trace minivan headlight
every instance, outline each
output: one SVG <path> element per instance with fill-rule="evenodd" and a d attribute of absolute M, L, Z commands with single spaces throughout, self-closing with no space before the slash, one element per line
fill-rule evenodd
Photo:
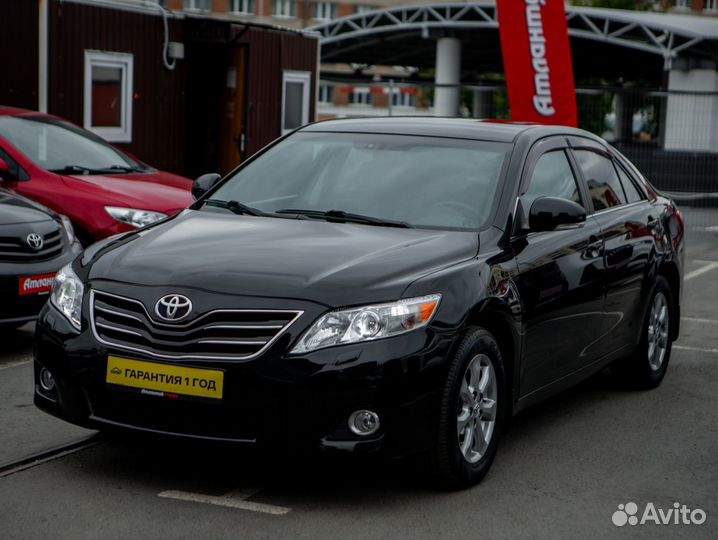
<path fill-rule="evenodd" d="M 300 354 L 331 346 L 368 341 L 399 335 L 426 326 L 431 320 L 441 300 L 440 293 L 426 296 L 401 300 L 389 303 L 372 305 L 349 309 L 329 312 L 318 319 L 301 337 L 290 353 Z"/>
<path fill-rule="evenodd" d="M 67 216 L 63 215 L 59 215 L 60 221 L 67 235 L 70 244 L 74 243 L 76 237 L 73 226 L 71 222 Z"/>
<path fill-rule="evenodd" d="M 167 217 L 165 213 L 137 209 L 117 207 L 107 206 L 105 209 L 109 215 L 116 220 L 134 227 L 139 228 L 149 225 Z"/>
<path fill-rule="evenodd" d="M 83 284 L 73 271 L 70 263 L 61 269 L 56 275 L 54 281 L 50 297 L 51 302 L 71 323 L 77 330 L 81 330 L 81 311 L 84 288 Z"/>

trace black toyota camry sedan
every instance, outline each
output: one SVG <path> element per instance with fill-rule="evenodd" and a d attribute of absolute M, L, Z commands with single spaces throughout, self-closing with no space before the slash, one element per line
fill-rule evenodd
<path fill-rule="evenodd" d="M 225 178 L 207 174 L 195 182 L 196 203 L 172 219 L 96 244 L 59 273 L 38 325 L 35 364 L 35 403 L 41 408 L 78 425 L 288 448 L 293 446 L 422 456 L 433 476 L 446 487 L 459 488 L 479 482 L 492 463 L 502 429 L 513 414 L 607 367 L 627 384 L 650 389 L 663 379 L 679 328 L 684 244 L 684 223 L 674 204 L 656 191 L 627 159 L 596 136 L 577 129 L 450 119 L 341 119 L 309 125 L 275 142 Z"/>
<path fill-rule="evenodd" d="M 81 250 L 79 242 L 75 238 L 72 226 L 66 217 L 57 215 L 48 209 L 40 205 L 0 187 L 0 332 L 11 330 L 35 319 L 48 298 L 55 274 L 60 268 L 71 261 Z"/>

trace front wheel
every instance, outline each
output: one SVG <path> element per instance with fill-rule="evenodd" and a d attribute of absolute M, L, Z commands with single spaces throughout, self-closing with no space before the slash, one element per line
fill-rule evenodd
<path fill-rule="evenodd" d="M 469 331 L 454 356 L 442 395 L 438 434 L 436 445 L 431 454 L 435 477 L 440 486 L 449 489 L 462 489 L 478 483 L 487 473 L 493 461 L 504 420 L 505 397 L 504 370 L 500 349 L 494 337 L 485 329 L 475 328 Z"/>

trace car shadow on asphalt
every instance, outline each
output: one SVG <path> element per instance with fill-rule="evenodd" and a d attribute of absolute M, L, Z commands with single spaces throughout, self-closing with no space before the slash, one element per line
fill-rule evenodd
<path fill-rule="evenodd" d="M 3 358 L 12 359 L 17 356 L 26 355 L 28 351 L 32 351 L 34 340 L 34 324 L 27 324 L 18 329 L 6 329 L 0 328 L 0 347 Z"/>
<path fill-rule="evenodd" d="M 349 456 L 314 453 L 298 454 L 288 449 L 276 448 L 269 452 L 249 448 L 201 442 L 109 435 L 102 451 L 89 455 L 83 465 L 83 472 L 114 482 L 120 481 L 140 489 L 175 490 L 214 495 L 246 490 L 259 490 L 254 500 L 266 498 L 269 503 L 290 506 L 294 504 L 342 508 L 352 504 L 375 505 L 399 504 L 408 493 L 415 497 L 435 497 L 440 491 L 426 480 L 426 469 L 420 459 L 396 460 L 372 456 Z M 521 453 L 521 446 L 532 444 L 535 437 L 551 438 L 551 431 L 576 414 L 587 414 L 596 404 L 627 392 L 605 374 L 601 373 L 566 391 L 517 415 L 504 435 L 496 462 Z M 495 467 L 484 482 L 491 482 L 492 476 L 504 474 Z"/>

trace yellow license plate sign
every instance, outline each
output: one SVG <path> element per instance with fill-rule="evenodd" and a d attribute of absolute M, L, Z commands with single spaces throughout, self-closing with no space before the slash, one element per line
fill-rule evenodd
<path fill-rule="evenodd" d="M 223 392 L 223 383 L 224 371 L 218 370 L 196 368 L 127 359 L 109 355 L 107 363 L 106 383 L 165 393 L 215 399 L 221 399 Z"/>

